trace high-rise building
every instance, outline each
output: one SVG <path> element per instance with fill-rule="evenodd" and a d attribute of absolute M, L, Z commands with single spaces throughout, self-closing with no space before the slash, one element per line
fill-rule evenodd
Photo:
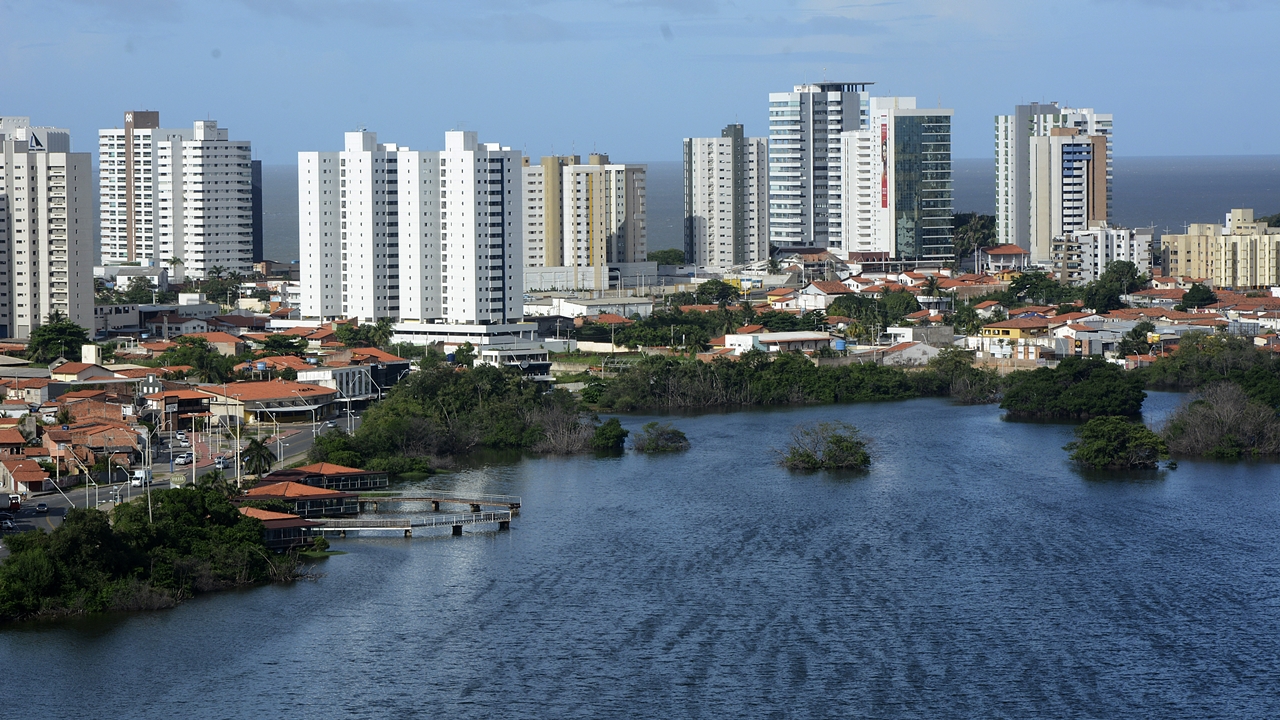
<path fill-rule="evenodd" d="M 647 254 L 646 201 L 646 167 L 642 165 L 613 164 L 605 154 L 591 154 L 584 165 L 579 156 L 544 156 L 537 165 L 528 164 L 523 170 L 523 197 L 526 267 L 602 268 L 612 263 L 643 262 Z"/>
<path fill-rule="evenodd" d="M 686 262 L 701 267 L 721 269 L 768 259 L 768 139 L 745 137 L 742 124 L 727 125 L 719 138 L 685 138 L 684 143 L 684 241 Z"/>
<path fill-rule="evenodd" d="M 997 240 L 1001 244 L 1015 244 L 1030 252 L 1033 263 L 1047 261 L 1053 238 L 1111 220 L 1112 139 L 1113 117 L 1090 109 L 1061 108 L 1055 103 L 1018 105 L 1013 115 L 997 116 L 995 120 Z"/>
<path fill-rule="evenodd" d="M 812 246 L 827 247 L 837 251 L 848 250 L 840 215 L 842 187 L 841 132 L 865 129 L 869 106 L 868 83 L 823 83 L 795 85 L 793 92 L 769 93 L 769 234 L 771 244 L 779 247 Z"/>
<path fill-rule="evenodd" d="M 252 272 L 254 232 L 255 201 L 249 141 L 229 140 L 227 129 L 218 127 L 216 121 L 196 121 L 191 129 L 160 129 L 158 111 L 132 111 L 125 114 L 124 128 L 99 130 L 99 192 L 102 264 L 138 262 L 144 265 L 175 265 L 182 275 L 203 278 L 215 268 L 247 274 Z"/>
<path fill-rule="evenodd" d="M 444 151 L 417 151 L 391 143 L 377 143 L 376 132 L 346 132 L 344 150 L 337 152 L 299 152 L 299 224 L 303 316 L 324 319 L 355 318 L 368 323 L 387 316 L 402 322 L 484 324 L 518 322 L 522 314 L 521 153 L 492 143 L 479 143 L 475 132 L 448 131 Z"/>
<path fill-rule="evenodd" d="M 1274 287 L 1280 284 L 1280 229 L 1255 220 L 1253 209 L 1233 209 L 1226 215 L 1225 224 L 1204 223 L 1190 224 L 1184 234 L 1164 234 L 1159 241 L 1165 275 L 1188 277 L 1222 288 L 1247 289 Z"/>
<path fill-rule="evenodd" d="M 1100 224 L 1092 228 L 1070 232 L 1052 241 L 1048 266 L 1062 283 L 1082 284 L 1098 280 L 1112 262 L 1123 261 L 1133 263 L 1140 274 L 1150 274 L 1152 265 L 1153 228 L 1115 228 Z"/>
<path fill-rule="evenodd" d="M 252 257 L 254 264 L 264 261 L 264 232 L 262 162 L 254 159 L 251 163 L 252 233 Z"/>
<path fill-rule="evenodd" d="M 841 155 L 843 184 L 839 211 L 843 225 L 844 249 L 853 252 L 881 254 L 890 259 L 921 264 L 940 264 L 953 260 L 951 128 L 952 110 L 937 108 L 918 109 L 914 97 L 872 97 L 869 104 L 868 127 L 841 134 Z"/>
<path fill-rule="evenodd" d="M 92 169 L 91 154 L 70 152 L 70 133 L 64 129 L 31 126 L 26 117 L 0 117 L 0 337 L 26 338 L 53 314 L 59 314 L 92 332 L 94 327 L 92 278 L 93 258 L 93 232 L 91 224 Z"/>

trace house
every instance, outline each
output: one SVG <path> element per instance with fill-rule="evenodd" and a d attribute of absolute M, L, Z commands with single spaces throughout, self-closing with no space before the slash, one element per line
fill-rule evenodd
<path fill-rule="evenodd" d="M 26 446 L 26 440 L 22 433 L 15 428 L 12 427 L 0 429 L 0 458 L 19 457 L 24 457 L 24 449 Z"/>
<path fill-rule="evenodd" d="M 232 357 L 242 354 L 247 348 L 246 342 L 239 337 L 224 332 L 216 331 L 209 332 L 199 331 L 191 333 L 183 333 L 183 337 L 201 338 L 207 341 L 211 347 L 223 356 Z"/>
<path fill-rule="evenodd" d="M 787 289 L 780 292 L 774 291 L 770 291 L 767 296 L 770 307 L 774 310 L 795 310 L 799 308 L 799 301 L 797 292 L 793 289 Z"/>
<path fill-rule="evenodd" d="M 81 362 L 67 362 L 51 368 L 50 375 L 51 380 L 57 382 L 90 382 L 95 379 L 110 380 L 120 378 L 115 373 L 99 365 Z"/>
<path fill-rule="evenodd" d="M 165 339 L 170 339 L 180 336 L 206 332 L 208 328 L 207 322 L 203 319 L 194 317 L 188 317 L 174 313 L 162 313 L 148 320 L 147 327 L 152 335 Z"/>
<path fill-rule="evenodd" d="M 922 342 L 905 342 L 894 345 L 883 350 L 880 354 L 880 364 L 888 366 L 924 366 L 932 359 L 939 355 L 940 350 Z"/>
<path fill-rule="evenodd" d="M 983 326 L 981 334 L 983 337 L 998 338 L 1009 340 L 1019 340 L 1047 336 L 1050 322 L 1048 318 L 1031 315 L 1001 321 Z"/>
<path fill-rule="evenodd" d="M 833 281 L 820 280 L 811 282 L 800 291 L 798 299 L 798 306 L 801 311 L 826 310 L 839 296 L 857 294 L 844 283 Z"/>
<path fill-rule="evenodd" d="M 294 468 L 288 468 L 274 471 L 264 478 L 265 483 L 286 482 L 294 482 L 316 487 L 346 491 L 368 490 L 388 487 L 389 477 L 387 472 L 367 471 L 323 462 Z"/>
<path fill-rule="evenodd" d="M 263 524 L 263 540 L 268 548 L 277 551 L 282 551 L 309 544 L 318 536 L 323 535 L 320 523 L 304 519 L 296 515 L 276 512 L 250 507 L 239 507 L 239 513 L 258 520 Z"/>
<path fill-rule="evenodd" d="M 772 333 L 768 332 L 736 334 L 725 336 L 723 346 L 733 349 L 736 355 L 741 355 L 753 349 L 771 353 L 796 351 L 813 352 L 831 345 L 831 335 L 826 332 L 793 331 Z"/>
<path fill-rule="evenodd" d="M 1014 272 L 1024 270 L 1030 258 L 1030 252 L 1014 244 L 1004 244 L 985 248 L 980 248 L 978 252 L 980 256 L 985 256 L 986 262 L 986 270 L 993 273 L 1004 272 Z"/>
<path fill-rule="evenodd" d="M 980 318 L 988 319 L 997 314 L 1007 315 L 1007 308 L 999 302 L 994 300 L 988 300 L 975 304 L 973 308 Z"/>
<path fill-rule="evenodd" d="M 54 481 L 50 478 L 50 474 L 38 463 L 32 460 L 7 457 L 0 462 L 0 489 L 9 492 L 29 494 L 53 490 Z"/>
<path fill-rule="evenodd" d="M 188 429 L 194 427 L 195 418 L 208 417 L 213 396 L 208 393 L 192 389 L 166 389 L 144 396 L 149 414 L 159 415 L 157 426 L 164 430 Z"/>
<path fill-rule="evenodd" d="M 207 319 L 208 332 L 223 332 L 237 337 L 249 332 L 266 332 L 268 320 L 265 316 L 251 315 L 241 315 L 234 314 L 228 315 L 215 316 Z"/>
<path fill-rule="evenodd" d="M 263 500 L 277 500 L 291 506 L 293 513 L 303 518 L 343 515 L 354 515 L 359 513 L 359 496 L 354 493 L 345 492 L 289 481 L 284 481 L 257 486 L 245 492 L 244 497 L 248 499 Z"/>

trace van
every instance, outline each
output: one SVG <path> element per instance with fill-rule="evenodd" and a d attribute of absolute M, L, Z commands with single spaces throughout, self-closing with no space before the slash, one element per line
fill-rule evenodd
<path fill-rule="evenodd" d="M 142 487 L 148 485 L 150 485 L 152 480 L 150 471 L 145 469 L 136 469 L 131 472 L 130 484 L 134 487 Z"/>

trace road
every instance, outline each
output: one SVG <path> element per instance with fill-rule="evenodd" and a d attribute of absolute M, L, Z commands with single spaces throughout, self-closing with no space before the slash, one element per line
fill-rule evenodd
<path fill-rule="evenodd" d="M 56 527 L 72 504 L 76 507 L 110 506 L 115 492 L 122 492 L 121 500 L 125 502 L 145 495 L 145 488 L 131 486 L 127 481 L 93 487 L 64 490 L 65 496 L 57 491 L 28 498 L 14 519 L 15 529 L 4 534 L 40 529 L 50 531 Z M 196 479 L 216 469 L 215 456 L 228 456 L 226 475 L 234 476 L 234 439 L 202 433 L 187 433 L 191 447 L 182 447 L 172 433 L 160 433 L 164 444 L 157 447 L 152 467 L 156 480 L 151 487 L 153 491 L 173 487 L 168 480 L 170 474 L 181 474 L 188 484 L 192 479 L 192 465 L 172 465 L 173 459 L 187 452 L 196 452 L 198 461 L 194 469 Z M 282 449 L 286 464 L 308 453 L 314 441 L 314 435 L 323 433 L 328 429 L 325 422 L 313 423 L 280 424 L 278 436 L 264 433 L 261 438 L 279 458 Z M 35 513 L 35 506 L 42 501 L 48 506 L 48 513 Z M 8 556 L 8 550 L 0 537 L 0 560 Z M 347 426 L 347 418 L 341 417 L 335 421 L 344 431 Z M 360 418 L 356 416 L 351 419 L 351 429 L 359 428 Z M 240 439 L 246 443 L 252 435 L 245 433 Z"/>

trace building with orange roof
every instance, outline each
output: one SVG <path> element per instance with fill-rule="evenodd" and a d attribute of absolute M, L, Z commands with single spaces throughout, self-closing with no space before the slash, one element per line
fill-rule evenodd
<path fill-rule="evenodd" d="M 24 457 L 24 449 L 27 443 L 26 439 L 16 427 L 7 427 L 0 430 L 0 457 L 7 457 L 11 456 Z"/>
<path fill-rule="evenodd" d="M 798 308 L 803 311 L 824 310 L 830 306 L 838 297 L 856 294 L 856 291 L 850 288 L 845 284 L 837 281 L 816 280 L 811 282 L 798 292 Z"/>
<path fill-rule="evenodd" d="M 38 462 L 29 459 L 6 456 L 0 463 L 0 491 L 27 494 L 49 491 L 54 489 L 54 480 L 50 475 Z M 70 482 L 69 477 L 64 481 L 64 485 Z"/>
<path fill-rule="evenodd" d="M 292 482 L 327 489 L 345 491 L 373 490 L 387 487 L 389 483 L 389 476 L 387 472 L 369 471 L 324 462 L 293 468 L 287 468 L 274 471 L 264 478 L 264 483 Z"/>
<path fill-rule="evenodd" d="M 282 551 L 310 544 L 314 538 L 323 534 L 322 526 L 317 522 L 305 519 L 293 514 L 277 512 L 242 506 L 238 509 L 241 514 L 259 520 L 263 527 L 263 541 L 268 548 L 277 551 Z"/>
<path fill-rule="evenodd" d="M 338 394 L 336 390 L 313 384 L 276 379 L 263 381 L 243 381 L 218 385 L 201 385 L 202 391 L 214 396 L 209 405 L 210 412 L 216 417 L 231 423 L 246 422 L 251 424 L 316 421 L 329 415 Z"/>
<path fill-rule="evenodd" d="M 290 506 L 295 514 L 305 518 L 359 514 L 359 498 L 357 494 L 328 489 L 291 481 L 284 481 L 259 485 L 245 492 L 243 497 L 247 499 L 264 500 L 277 500 Z"/>
<path fill-rule="evenodd" d="M 227 357 L 232 357 L 242 354 L 247 348 L 246 343 L 239 337 L 220 331 L 208 331 L 202 332 L 184 333 L 183 337 L 204 339 L 220 354 Z"/>

